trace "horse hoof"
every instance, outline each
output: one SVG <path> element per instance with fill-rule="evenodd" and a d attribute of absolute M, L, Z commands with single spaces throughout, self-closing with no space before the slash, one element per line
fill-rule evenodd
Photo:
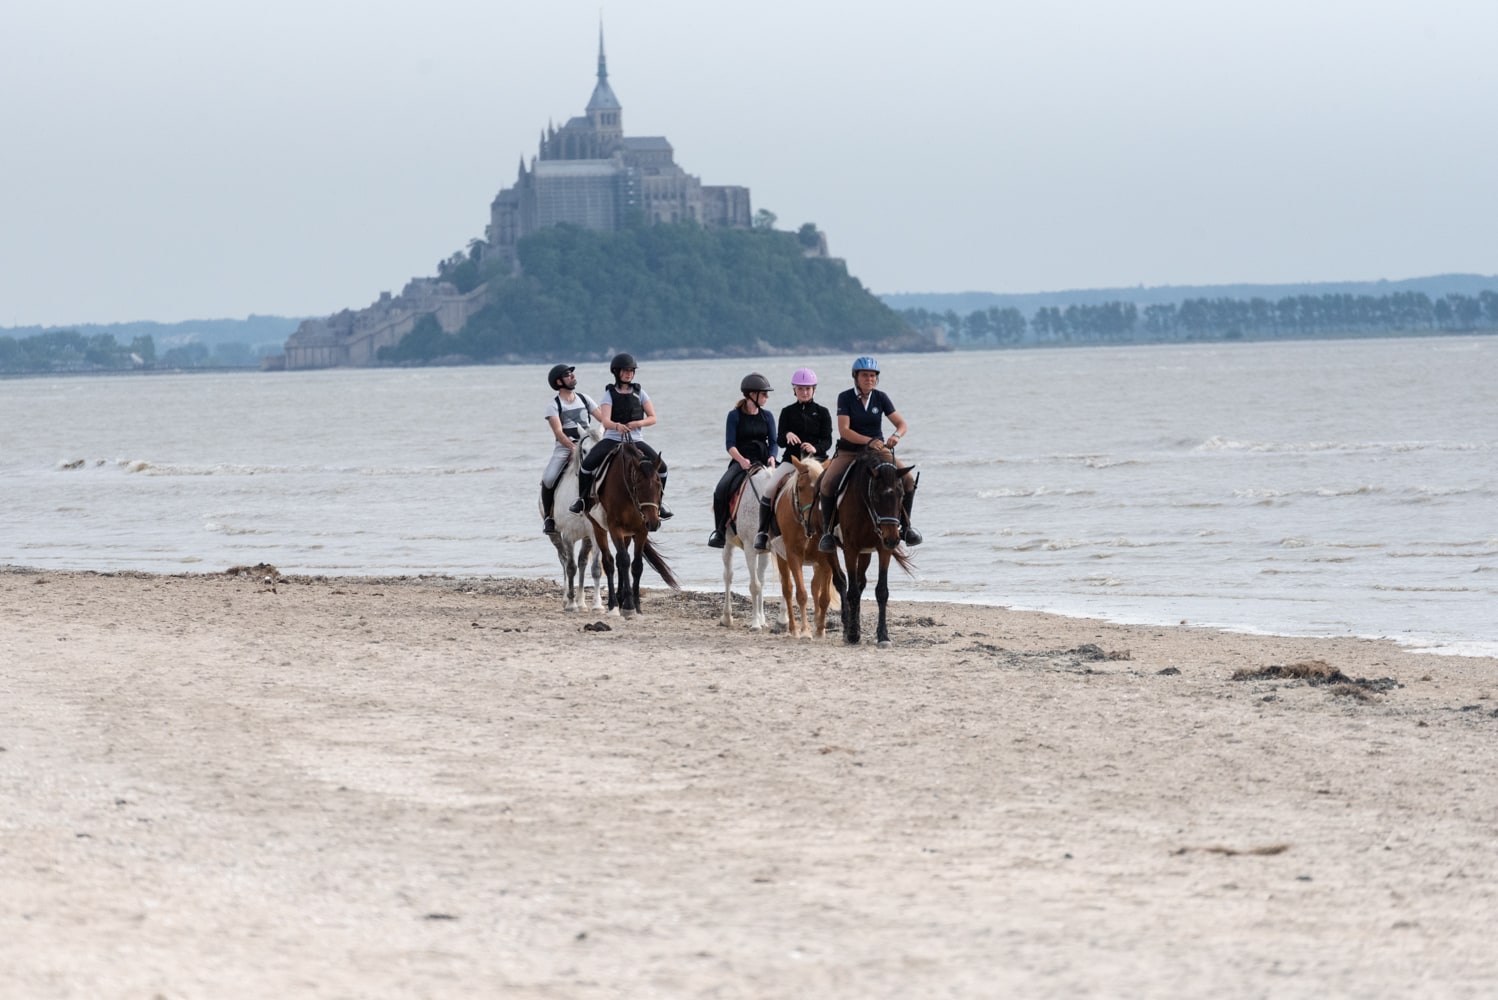
<path fill-rule="evenodd" d="M 878 642 L 877 647 L 880 649 L 887 649 L 892 648 L 893 644 L 891 640 L 886 639 Z"/>

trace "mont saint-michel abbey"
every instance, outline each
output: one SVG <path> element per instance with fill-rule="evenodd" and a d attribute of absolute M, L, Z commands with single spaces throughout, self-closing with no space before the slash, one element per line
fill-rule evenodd
<path fill-rule="evenodd" d="M 749 228 L 752 218 L 748 187 L 705 185 L 675 162 L 673 147 L 665 137 L 631 137 L 624 134 L 623 109 L 609 83 L 603 40 L 600 32 L 596 83 L 583 115 L 572 118 L 559 128 L 549 125 L 541 135 L 538 153 L 527 166 L 522 157 L 515 185 L 502 189 L 492 202 L 484 241 L 478 248 L 483 261 L 497 260 L 508 274 L 519 269 L 516 247 L 523 236 L 564 222 L 601 231 L 617 230 L 634 217 L 656 224 L 691 220 L 703 225 Z M 372 306 L 302 323 L 286 344 L 285 366 L 294 369 L 371 365 L 380 348 L 396 345 L 423 315 L 433 314 L 445 332 L 457 332 L 486 302 L 487 283 L 464 293 L 440 278 L 415 278 L 395 297 L 386 292 Z"/>
<path fill-rule="evenodd" d="M 749 190 L 739 186 L 708 186 L 675 163 L 673 147 L 665 137 L 629 137 L 624 134 L 622 107 L 609 84 L 604 47 L 600 36 L 596 85 L 583 115 L 571 119 L 559 129 L 549 126 L 541 138 L 539 152 L 528 169 L 522 160 L 515 186 L 502 190 L 491 205 L 491 221 L 485 235 L 491 252 L 512 256 L 518 239 L 537 230 L 563 222 L 598 230 L 618 229 L 633 211 L 652 223 L 693 220 L 704 225 L 748 227 L 751 223 Z"/>

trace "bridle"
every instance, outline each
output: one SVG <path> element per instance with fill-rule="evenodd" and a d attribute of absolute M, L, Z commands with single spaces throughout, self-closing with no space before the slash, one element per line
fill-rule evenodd
<path fill-rule="evenodd" d="M 899 487 L 899 493 L 903 497 L 903 484 L 900 478 L 900 468 L 892 462 L 880 460 L 869 469 L 869 476 L 865 488 L 864 504 L 871 521 L 877 529 L 882 529 L 885 525 L 892 524 L 898 529 L 901 522 L 898 514 L 892 517 L 879 515 L 875 508 L 874 497 L 879 481 L 879 475 L 885 469 L 889 469 L 894 475 L 894 481 Z M 901 508 L 898 497 L 895 504 L 896 511 Z"/>
<path fill-rule="evenodd" d="M 627 439 L 620 444 L 627 444 L 635 455 L 639 456 L 639 461 L 627 461 L 625 464 L 628 470 L 625 476 L 625 485 L 628 496 L 639 512 L 642 521 L 648 524 L 651 519 L 647 516 L 645 508 L 656 508 L 658 517 L 659 501 L 643 501 L 639 499 L 639 485 L 647 476 L 639 470 L 641 465 L 650 465 L 653 474 L 655 466 L 633 443 Z"/>

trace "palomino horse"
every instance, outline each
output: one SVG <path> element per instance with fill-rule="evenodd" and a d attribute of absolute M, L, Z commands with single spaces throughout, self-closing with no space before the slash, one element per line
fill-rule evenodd
<path fill-rule="evenodd" d="M 640 612 L 639 584 L 644 564 L 647 560 L 668 586 L 678 590 L 678 583 L 661 554 L 653 545 L 649 533 L 660 527 L 659 508 L 663 488 L 658 475 L 659 461 L 650 459 L 626 436 L 609 459 L 609 467 L 597 487 L 598 501 L 589 513 L 594 523 L 594 532 L 608 582 L 608 610 L 628 618 Z M 614 572 L 616 563 L 618 567 L 617 589 Z"/>
<path fill-rule="evenodd" d="M 594 611 L 604 611 L 602 595 L 602 566 L 599 551 L 595 548 L 592 522 L 584 515 L 574 514 L 568 509 L 577 495 L 579 463 L 584 452 L 583 441 L 579 444 L 557 482 L 554 498 L 554 519 L 557 533 L 549 536 L 555 545 L 566 582 L 565 612 L 576 611 L 585 603 Z M 602 424 L 592 420 L 587 429 L 588 437 L 595 443 L 603 437 Z M 592 601 L 587 600 L 586 574 L 592 571 Z"/>
<path fill-rule="evenodd" d="M 845 589 L 846 582 L 834 556 L 818 552 L 818 542 L 821 532 L 821 513 L 817 498 L 817 485 L 824 468 L 815 458 L 799 459 L 793 456 L 789 460 L 795 468 L 794 478 L 782 485 L 775 498 L 775 517 L 780 533 L 771 543 L 780 574 L 787 629 L 793 637 L 825 637 L 826 619 L 835 588 L 839 592 Z M 815 629 L 814 633 L 803 569 L 809 562 L 813 568 L 811 598 L 815 603 Z"/>
<path fill-rule="evenodd" d="M 887 627 L 888 567 L 891 556 L 908 574 L 911 570 L 910 558 L 900 546 L 900 518 L 905 491 L 904 477 L 914 467 L 898 468 L 891 450 L 878 440 L 869 443 L 850 467 L 837 507 L 840 543 L 847 579 L 842 611 L 845 642 L 856 645 L 861 639 L 860 600 L 867 581 L 867 571 L 872 554 L 878 553 L 879 569 L 875 592 L 878 604 L 877 642 L 880 649 L 891 646 Z"/>
<path fill-rule="evenodd" d="M 725 531 L 725 544 L 722 551 L 723 561 L 724 602 L 721 624 L 728 628 L 733 625 L 732 604 L 733 561 L 735 548 L 743 551 L 748 575 L 752 612 L 749 628 L 757 632 L 767 625 L 764 610 L 764 579 L 769 553 L 757 551 L 752 547 L 759 523 L 760 500 L 768 495 L 771 486 L 783 473 L 755 464 L 739 487 L 734 502 L 736 511 Z"/>

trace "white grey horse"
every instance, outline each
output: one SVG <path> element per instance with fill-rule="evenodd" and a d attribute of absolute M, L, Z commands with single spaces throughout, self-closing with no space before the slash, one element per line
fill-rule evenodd
<path fill-rule="evenodd" d="M 595 547 L 591 522 L 583 515 L 570 513 L 569 508 L 578 495 L 578 466 L 587 446 L 602 439 L 603 429 L 599 422 L 591 421 L 586 429 L 587 436 L 564 469 L 557 483 L 554 500 L 554 519 L 557 531 L 551 538 L 556 548 L 566 582 L 565 612 L 577 611 L 586 604 L 593 611 L 603 611 L 601 559 Z M 588 602 L 585 574 L 590 572 L 592 579 L 592 601 Z"/>

